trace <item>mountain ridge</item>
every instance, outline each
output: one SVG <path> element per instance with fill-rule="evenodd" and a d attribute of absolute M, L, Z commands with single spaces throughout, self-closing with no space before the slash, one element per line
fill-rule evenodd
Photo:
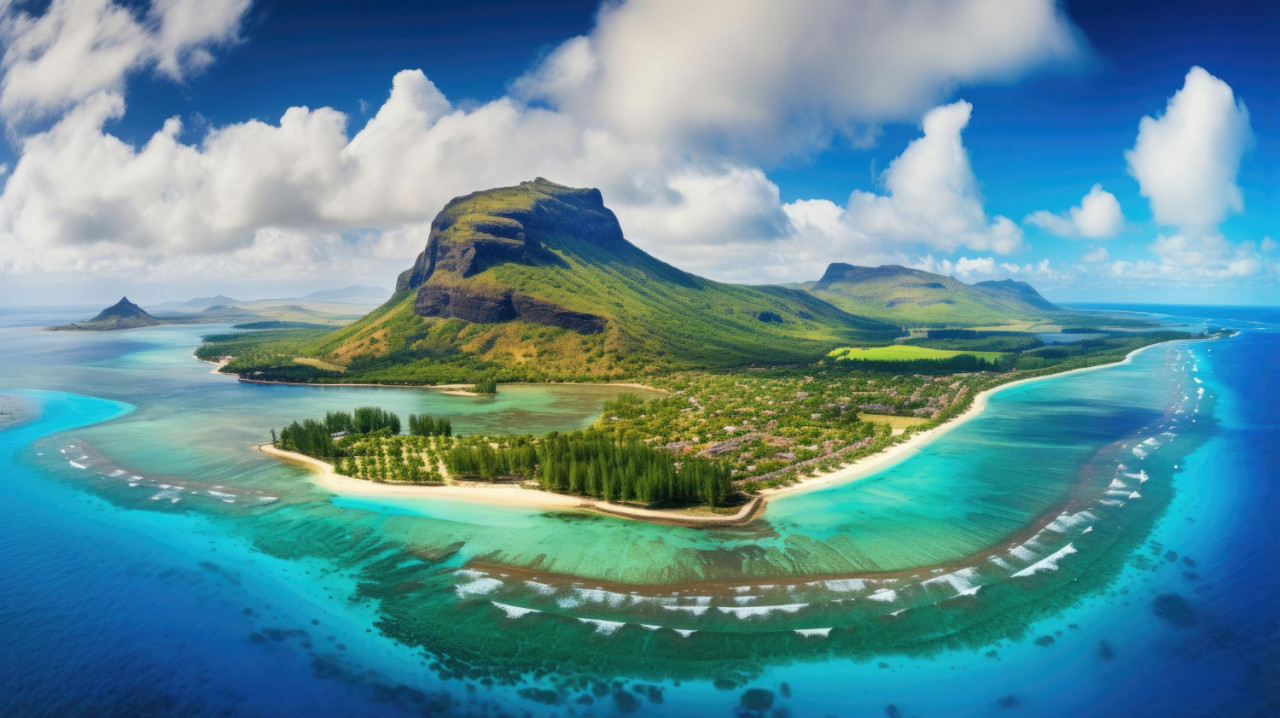
<path fill-rule="evenodd" d="M 903 326 L 972 326 L 996 324 L 1010 320 L 1027 321 L 1044 319 L 1063 310 L 1042 297 L 1030 284 L 1013 280 L 985 281 L 970 285 L 952 277 L 896 265 L 869 267 L 837 262 L 829 265 L 819 280 L 798 285 L 806 291 L 842 309 Z"/>

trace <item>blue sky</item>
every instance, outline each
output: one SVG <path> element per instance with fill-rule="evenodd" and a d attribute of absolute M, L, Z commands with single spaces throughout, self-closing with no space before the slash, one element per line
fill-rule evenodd
<path fill-rule="evenodd" d="M 678 3 L 632 2 L 600 10 L 594 2 L 365 3 L 210 0 L 185 16 L 138 3 L 90 2 L 31 3 L 6 10 L 3 94 L 5 193 L 0 198 L 0 301 L 93 300 L 123 293 L 154 299 L 213 292 L 272 295 L 359 282 L 387 285 L 425 241 L 425 225 L 449 196 L 530 175 L 601 186 L 631 239 L 664 259 L 714 278 L 739 281 L 811 280 L 828 261 L 909 263 L 972 281 L 1009 276 L 1026 280 L 1059 301 L 1276 303 L 1278 252 L 1277 11 L 1261 3 L 1025 3 L 1017 10 L 950 4 L 955 20 L 941 30 L 913 13 L 875 12 L 869 4 L 847 3 L 837 12 L 800 2 L 759 11 L 773 16 L 712 23 Z M 378 153 L 343 148 L 388 101 L 394 77 L 398 93 L 419 114 L 382 123 Z M 1105 213 L 1082 238 L 1067 214 L 1096 184 L 1115 197 L 1122 219 Z M 90 30 L 121 55 L 95 55 L 67 40 Z M 1135 170 L 1125 153 L 1136 147 L 1144 115 L 1164 126 L 1152 129 Z M 284 129 L 282 114 L 305 106 L 307 121 Z M 936 107 L 937 131 L 922 139 L 922 121 Z M 1227 198 L 1200 209 L 1178 210 L 1220 192 Z M 902 80 L 887 87 L 870 90 L 879 74 Z M 680 61 L 665 69 L 653 58 L 673 55 Z M 732 3 L 733 12 L 748 16 L 750 3 Z M 1206 71 L 1199 83 L 1187 79 L 1194 66 Z M 1187 84 L 1177 113 L 1168 103 Z M 751 65 L 773 51 L 776 63 Z"/>

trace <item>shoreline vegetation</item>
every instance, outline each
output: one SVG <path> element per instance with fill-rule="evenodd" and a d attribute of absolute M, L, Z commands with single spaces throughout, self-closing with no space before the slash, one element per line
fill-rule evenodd
<path fill-rule="evenodd" d="M 403 481 L 377 481 L 340 474 L 333 464 L 312 456 L 279 448 L 269 443 L 255 447 L 266 454 L 306 465 L 315 470 L 317 485 L 338 495 L 393 498 L 432 498 L 467 501 L 482 504 L 553 510 L 577 509 L 590 510 L 623 518 L 694 527 L 718 527 L 746 524 L 763 514 L 769 501 L 845 484 L 864 478 L 906 459 L 948 432 L 980 415 L 993 395 L 1004 390 L 1042 380 L 1127 364 L 1138 354 L 1154 346 L 1171 342 L 1193 340 L 1197 337 L 1186 336 L 1149 343 L 1133 349 L 1118 359 L 1058 370 L 1050 366 L 1032 375 L 1004 381 L 970 396 L 959 411 L 935 424 L 927 425 L 921 430 L 891 435 L 887 444 L 849 462 L 808 475 L 799 474 L 788 483 L 749 490 L 741 495 L 745 500 L 734 513 L 713 513 L 704 506 L 694 510 L 653 508 L 545 490 L 530 480 L 518 482 L 466 481 L 426 484 Z M 734 481 L 740 488 L 751 479 Z"/>

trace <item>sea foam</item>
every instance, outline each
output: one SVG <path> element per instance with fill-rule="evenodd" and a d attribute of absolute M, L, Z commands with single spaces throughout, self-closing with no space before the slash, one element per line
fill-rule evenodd
<path fill-rule="evenodd" d="M 1023 577 L 1030 576 L 1042 571 L 1056 571 L 1058 568 L 1058 561 L 1068 555 L 1076 553 L 1074 545 L 1070 543 L 1052 554 L 1037 562 L 1013 574 L 1013 577 Z"/>
<path fill-rule="evenodd" d="M 517 619 L 529 614 L 541 612 L 537 609 L 517 606 L 491 601 L 492 604 L 502 610 L 508 618 Z"/>

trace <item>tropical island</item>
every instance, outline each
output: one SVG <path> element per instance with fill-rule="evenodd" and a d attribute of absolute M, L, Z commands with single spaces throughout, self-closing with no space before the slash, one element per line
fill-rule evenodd
<path fill-rule="evenodd" d="M 571 188 L 540 179 L 514 186 L 483 191 L 451 200 L 435 219 L 426 247 L 412 267 L 401 274 L 392 297 L 368 315 L 343 328 L 272 328 L 207 336 L 196 354 L 246 381 L 414 386 L 495 391 L 508 382 L 636 383 L 664 393 L 648 402 L 626 393 L 608 402 L 599 421 L 585 432 L 545 436 L 459 436 L 421 427 L 436 421 L 409 417 L 420 428 L 401 436 L 398 416 L 353 432 L 341 417 L 307 418 L 281 432 L 274 450 L 308 457 L 333 476 L 441 495 L 503 483 L 531 494 L 635 508 L 636 517 L 675 521 L 697 515 L 749 518 L 764 495 L 802 482 L 850 476 L 885 448 L 913 439 L 916 446 L 945 423 L 981 406 L 977 396 L 1012 382 L 1121 361 L 1134 351 L 1159 342 L 1194 337 L 1131 318 L 1064 310 L 1021 281 L 966 283 L 915 269 L 832 264 L 819 280 L 787 287 L 725 284 L 693 275 L 660 261 L 630 243 L 598 190 Z"/>

